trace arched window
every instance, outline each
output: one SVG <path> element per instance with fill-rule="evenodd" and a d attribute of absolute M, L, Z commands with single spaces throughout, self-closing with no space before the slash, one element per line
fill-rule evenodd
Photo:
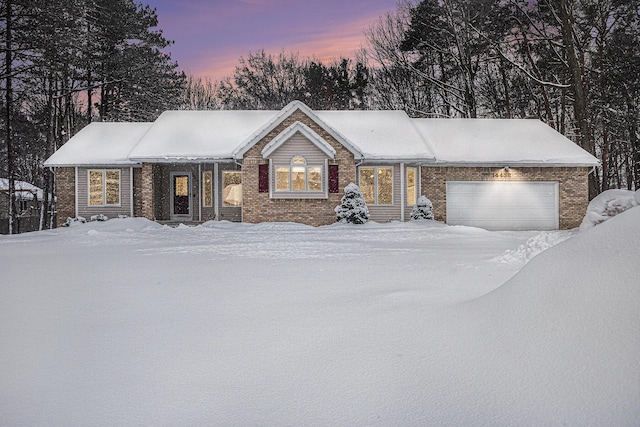
<path fill-rule="evenodd" d="M 322 166 L 318 165 L 309 165 L 304 157 L 297 155 L 292 158 L 289 165 L 276 165 L 276 181 L 275 190 L 279 192 L 318 192 L 322 191 Z"/>

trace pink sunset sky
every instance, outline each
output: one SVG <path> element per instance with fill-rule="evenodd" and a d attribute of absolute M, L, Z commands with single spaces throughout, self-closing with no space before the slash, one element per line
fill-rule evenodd
<path fill-rule="evenodd" d="M 267 53 L 276 54 L 282 51 L 299 53 L 301 58 L 313 57 L 327 63 L 342 56 L 354 59 L 354 54 L 365 42 L 363 31 L 377 20 L 379 16 L 396 8 L 396 0 L 147 0 L 139 0 L 156 8 L 160 26 L 165 37 L 176 42 L 167 49 L 183 70 L 192 74 L 217 80 L 232 73 L 240 57 L 264 48 Z"/>

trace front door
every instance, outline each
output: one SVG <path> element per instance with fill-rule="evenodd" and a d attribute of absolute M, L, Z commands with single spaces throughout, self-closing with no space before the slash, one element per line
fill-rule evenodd
<path fill-rule="evenodd" d="M 190 174 L 186 173 L 171 173 L 172 185 L 172 216 L 181 217 L 191 217 L 190 189 Z"/>

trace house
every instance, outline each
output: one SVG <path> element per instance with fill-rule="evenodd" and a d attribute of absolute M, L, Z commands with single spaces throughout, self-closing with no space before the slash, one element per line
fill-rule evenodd
<path fill-rule="evenodd" d="M 25 181 L 14 180 L 14 190 L 17 215 L 14 225 L 14 232 L 18 233 L 34 231 L 39 230 L 41 202 L 44 194 L 42 189 Z M 0 178 L 0 234 L 8 234 L 9 228 L 9 178 Z"/>
<path fill-rule="evenodd" d="M 287 221 L 316 225 L 335 223 L 334 207 L 340 203 L 345 185 L 355 181 L 363 192 L 373 221 L 408 220 L 413 205 L 422 193 L 432 200 L 436 220 L 491 229 L 568 229 L 579 225 L 588 204 L 588 175 L 598 163 L 596 158 L 539 120 L 465 119 L 412 119 L 402 111 L 315 111 L 297 100 L 278 111 L 166 111 L 154 123 L 92 123 L 80 131 L 44 163 L 55 170 L 59 224 L 69 217 L 103 214 L 109 217 L 128 215 L 162 221 L 204 221 L 213 219 L 250 222 Z"/>

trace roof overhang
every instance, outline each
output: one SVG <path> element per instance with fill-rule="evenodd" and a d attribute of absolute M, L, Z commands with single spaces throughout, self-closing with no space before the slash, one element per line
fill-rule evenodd
<path fill-rule="evenodd" d="M 144 163 L 151 163 L 174 164 L 178 163 L 182 164 L 186 164 L 211 163 L 229 163 L 234 161 L 234 158 L 222 157 L 181 156 L 172 157 L 170 156 L 165 156 L 161 157 L 156 157 L 134 158 L 139 164 Z"/>
<path fill-rule="evenodd" d="M 436 160 L 432 157 L 424 157 L 416 158 L 418 157 L 404 158 L 400 157 L 396 158 L 390 157 L 370 157 L 366 156 L 361 159 L 361 163 L 365 164 L 384 163 L 408 163 L 420 165 L 429 165 L 433 164 Z"/>
<path fill-rule="evenodd" d="M 599 163 L 575 163 L 553 162 L 534 162 L 512 161 L 504 160 L 506 161 L 484 162 L 456 162 L 436 161 L 429 166 L 440 167 L 499 167 L 501 168 L 506 166 L 513 167 L 531 168 L 532 167 L 540 168 L 561 167 L 594 167 L 599 165 Z"/>
<path fill-rule="evenodd" d="M 49 168 L 72 167 L 99 167 L 103 168 L 114 167 L 138 167 L 142 164 L 138 162 L 122 162 L 100 163 L 85 163 L 69 164 L 53 163 L 45 162 L 43 166 Z"/>

